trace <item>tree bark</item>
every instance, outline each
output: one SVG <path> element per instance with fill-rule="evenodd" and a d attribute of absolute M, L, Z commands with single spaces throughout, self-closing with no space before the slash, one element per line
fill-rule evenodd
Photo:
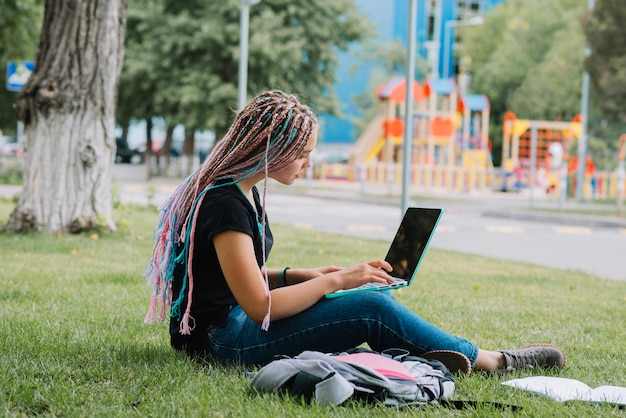
<path fill-rule="evenodd" d="M 183 147 L 181 151 L 180 164 L 180 173 L 182 177 L 186 177 L 190 175 L 193 170 L 194 164 L 195 135 L 195 129 L 185 126 L 185 134 L 184 138 Z"/>
<path fill-rule="evenodd" d="M 115 154 L 115 111 L 118 81 L 123 63 L 127 0 L 46 0 L 44 16 L 35 70 L 18 96 L 17 117 L 24 122 L 24 171 L 23 194 L 5 226 L 8 231 L 78 232 L 103 224 L 114 230 L 112 216 L 111 177 Z"/>
<path fill-rule="evenodd" d="M 167 125 L 165 140 L 162 149 L 162 156 L 164 159 L 164 169 L 163 171 L 167 177 L 168 173 L 169 174 L 172 157 L 173 131 L 174 133 L 175 126 L 171 124 Z"/>

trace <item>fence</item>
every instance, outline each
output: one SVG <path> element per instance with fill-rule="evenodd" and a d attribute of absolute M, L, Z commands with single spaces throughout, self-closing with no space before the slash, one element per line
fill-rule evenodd
<path fill-rule="evenodd" d="M 486 190 L 512 190 L 524 188 L 531 184 L 547 193 L 560 194 L 559 184 L 542 184 L 536 179 L 532 182 L 528 177 L 528 172 L 517 184 L 511 173 L 505 173 L 499 168 L 481 168 L 447 167 L 415 164 L 411 167 L 409 178 L 411 187 L 422 188 L 433 188 L 445 190 L 468 192 Z M 344 163 L 320 163 L 315 165 L 313 172 L 314 178 L 319 179 L 359 182 L 371 184 L 394 186 L 400 185 L 404 174 L 401 164 L 389 163 L 374 163 L 353 167 Z M 618 195 L 618 171 L 608 172 L 598 172 L 593 175 L 586 175 L 583 187 L 583 198 L 588 199 L 615 199 Z M 574 197 L 576 176 L 567 176 L 566 185 L 569 197 Z"/>

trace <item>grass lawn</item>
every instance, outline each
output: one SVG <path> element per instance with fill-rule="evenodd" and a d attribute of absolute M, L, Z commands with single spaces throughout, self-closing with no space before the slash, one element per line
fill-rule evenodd
<path fill-rule="evenodd" d="M 353 403 L 335 408 L 322 408 L 295 397 L 261 394 L 250 391 L 250 380 L 241 367 L 212 364 L 201 365 L 170 349 L 166 324 L 146 326 L 143 322 L 150 292 L 141 273 L 151 253 L 155 210 L 134 207 L 118 213 L 119 232 L 70 236 L 0 233 L 0 371 L 0 414 L 11 417 L 36 415 L 76 417 L 99 416 L 253 417 L 296 416 L 463 416 L 622 416 L 625 412 L 607 404 L 563 403 L 501 385 L 502 381 L 532 373 L 518 373 L 501 376 L 487 376 L 477 373 L 458 379 L 454 399 L 503 402 L 520 406 L 524 409 L 515 413 L 486 406 L 459 411 L 437 407 L 397 410 Z M 396 294 L 398 299 L 425 318 L 488 349 L 508 349 L 539 342 L 558 344 L 566 350 L 569 362 L 559 376 L 577 379 L 593 387 L 604 385 L 626 386 L 626 283 L 606 280 L 587 275 L 433 249 L 429 251 L 415 285 Z M 301 230 L 288 226 L 274 225 L 275 245 L 269 262 L 270 266 L 347 265 L 384 254 L 387 242 Z M 13 204 L 0 201 L 0 223 L 7 219 Z"/>

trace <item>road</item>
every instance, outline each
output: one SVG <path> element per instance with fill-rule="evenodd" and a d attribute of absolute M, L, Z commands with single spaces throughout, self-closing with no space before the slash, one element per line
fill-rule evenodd
<path fill-rule="evenodd" d="M 539 222 L 484 216 L 485 207 L 461 202 L 444 203 L 440 202 L 424 202 L 424 206 L 444 207 L 444 214 L 432 242 L 432 247 L 498 258 L 524 262 L 561 269 L 578 270 L 610 279 L 626 281 L 626 227 L 583 226 L 561 222 Z M 288 223 L 304 228 L 374 238 L 392 239 L 402 214 L 399 205 L 325 196 L 313 196 L 272 192 L 267 195 L 267 210 L 272 222 Z"/>

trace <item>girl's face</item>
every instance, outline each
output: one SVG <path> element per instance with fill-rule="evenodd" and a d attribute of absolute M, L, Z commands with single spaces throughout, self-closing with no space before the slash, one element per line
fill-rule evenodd
<path fill-rule="evenodd" d="M 304 169 L 311 166 L 311 154 L 314 150 L 317 142 L 317 127 L 312 132 L 305 147 L 301 152 L 297 159 L 284 168 L 276 172 L 268 174 L 270 178 L 272 178 L 282 184 L 287 185 L 293 184 L 296 179 L 300 177 L 300 175 Z"/>

